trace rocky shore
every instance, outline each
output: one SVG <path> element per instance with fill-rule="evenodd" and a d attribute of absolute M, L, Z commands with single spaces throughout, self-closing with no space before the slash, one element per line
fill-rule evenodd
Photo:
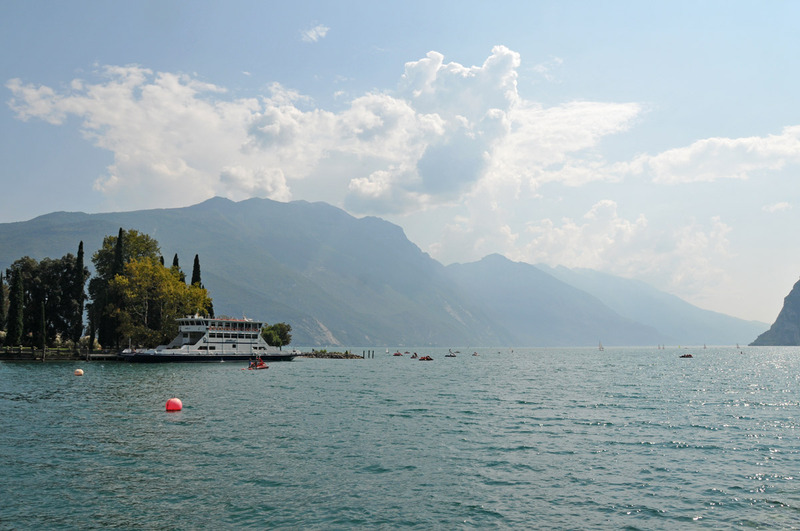
<path fill-rule="evenodd" d="M 323 359 L 364 359 L 363 356 L 353 354 L 349 351 L 341 352 L 313 351 L 309 353 L 304 353 L 298 357 L 314 358 Z"/>

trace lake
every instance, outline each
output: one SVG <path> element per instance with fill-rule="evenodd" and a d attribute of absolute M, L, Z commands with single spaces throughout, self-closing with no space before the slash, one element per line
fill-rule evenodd
<path fill-rule="evenodd" d="M 593 528 L 672 529 L 681 528 L 800 527 L 800 348 L 606 348 L 602 353 L 596 349 L 476 349 L 462 349 L 456 358 L 444 358 L 447 349 L 407 349 L 435 359 L 426 363 L 375 349 L 375 359 L 355 360 L 296 359 L 259 371 L 242 370 L 244 363 L 143 365 L 114 362 L 0 363 L 0 529 L 147 528 L 338 529 Z M 168 414 L 164 406 L 171 396 L 182 399 L 183 411 Z"/>

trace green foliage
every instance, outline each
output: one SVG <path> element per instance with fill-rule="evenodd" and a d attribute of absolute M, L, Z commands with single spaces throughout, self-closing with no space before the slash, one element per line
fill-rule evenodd
<path fill-rule="evenodd" d="M 91 302 L 87 303 L 85 288 L 90 272 L 85 266 L 83 240 L 79 244 L 77 257 L 70 253 L 59 259 L 44 258 L 39 262 L 28 256 L 16 260 L 6 271 L 6 280 L 9 284 L 8 314 L 3 317 L 8 322 L 7 345 L 53 346 L 58 344 L 83 342 L 88 345 L 109 347 L 120 346 L 122 340 L 128 338 L 138 346 L 153 346 L 174 336 L 177 331 L 176 318 L 191 314 L 214 315 L 211 300 L 201 283 L 187 287 L 175 254 L 174 267 L 164 268 L 157 240 L 133 230 L 126 231 L 121 228 L 117 236 L 105 236 L 102 247 L 91 257 L 97 273 L 88 283 Z M 89 316 L 89 337 L 82 340 L 84 306 Z M 0 274 L 0 311 L 5 309 L 5 282 Z M 196 268 L 199 276 L 199 260 L 195 256 Z M 101 343 L 95 345 L 95 338 Z"/>
<path fill-rule="evenodd" d="M 262 336 L 268 345 L 280 347 L 290 344 L 292 338 L 291 334 L 292 326 L 286 323 L 277 323 L 273 325 L 265 325 L 261 332 Z"/>
<path fill-rule="evenodd" d="M 33 346 L 52 345 L 58 336 L 69 338 L 79 336 L 82 330 L 84 287 L 89 272 L 85 267 L 77 268 L 78 259 L 70 253 L 59 259 L 44 258 L 39 262 L 29 257 L 24 257 L 14 262 L 8 271 L 15 279 L 19 279 L 22 285 L 21 305 L 22 309 L 22 342 Z M 19 302 L 15 299 L 14 312 L 19 311 L 18 306 Z M 16 340 L 16 330 L 13 335 Z"/>
<path fill-rule="evenodd" d="M 194 258 L 193 268 L 191 280 L 191 285 L 197 285 L 202 287 L 200 267 L 199 259 L 199 255 L 196 254 Z"/>
<path fill-rule="evenodd" d="M 87 305 L 92 338 L 96 330 L 98 340 L 102 346 L 120 346 L 120 312 L 123 308 L 122 303 L 114 292 L 109 291 L 109 284 L 118 275 L 123 273 L 125 265 L 133 260 L 150 259 L 158 259 L 160 252 L 158 242 L 147 234 L 142 234 L 135 230 L 124 231 L 121 227 L 117 236 L 105 236 L 102 246 L 91 258 L 96 270 L 96 276 L 89 281 L 89 296 L 92 302 Z"/>
<path fill-rule="evenodd" d="M 9 308 L 7 328 L 7 333 L 5 341 L 5 345 L 16 346 L 22 344 L 23 331 L 24 319 L 23 321 L 24 303 L 24 289 L 22 275 L 16 274 L 11 277 L 9 300 Z"/>
<path fill-rule="evenodd" d="M 68 332 L 67 337 L 74 342 L 78 342 L 82 335 L 83 329 L 83 316 L 86 297 L 85 287 L 90 275 L 88 268 L 84 264 L 84 251 L 83 240 L 79 244 L 78 253 L 74 265 L 71 278 L 71 290 L 69 303 L 71 306 L 70 318 L 68 321 Z"/>
<path fill-rule="evenodd" d="M 109 280 L 122 271 L 124 264 L 136 259 L 147 258 L 158 258 L 160 254 L 159 243 L 148 235 L 132 230 L 125 231 L 121 228 L 118 236 L 105 236 L 102 246 L 92 257 L 97 276 Z M 122 245 L 117 244 L 122 241 Z"/>
<path fill-rule="evenodd" d="M 126 263 L 122 276 L 118 274 L 109 284 L 109 290 L 121 303 L 116 314 L 119 321 L 119 333 L 137 347 L 142 346 L 151 347 L 171 339 L 177 332 L 176 318 L 193 314 L 207 315 L 211 302 L 206 290 L 197 286 L 187 286 L 178 273 L 172 268 L 166 268 L 153 258 L 144 258 Z"/>
<path fill-rule="evenodd" d="M 187 279 L 185 274 L 180 267 L 178 255 L 176 252 L 173 259 L 172 270 L 183 283 Z"/>
<path fill-rule="evenodd" d="M 4 279 L 2 274 L 0 271 L 0 331 L 5 330 L 6 320 L 7 315 L 6 298 L 6 291 Z"/>

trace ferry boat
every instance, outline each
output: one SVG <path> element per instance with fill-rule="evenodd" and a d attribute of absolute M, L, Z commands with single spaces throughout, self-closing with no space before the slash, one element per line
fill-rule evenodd
<path fill-rule="evenodd" d="M 296 350 L 283 351 L 266 343 L 260 333 L 265 323 L 249 319 L 225 319 L 194 316 L 177 319 L 180 333 L 168 344 L 145 350 L 126 349 L 120 354 L 126 361 L 137 362 L 202 362 L 247 361 L 256 357 L 266 361 L 290 361 L 299 354 Z"/>

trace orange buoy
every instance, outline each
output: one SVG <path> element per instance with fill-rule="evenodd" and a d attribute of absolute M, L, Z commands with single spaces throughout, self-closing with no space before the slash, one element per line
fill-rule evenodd
<path fill-rule="evenodd" d="M 180 399 L 176 398 L 170 398 L 166 404 L 166 411 L 169 412 L 181 411 L 182 407 L 182 403 Z"/>
<path fill-rule="evenodd" d="M 74 375 L 78 376 L 82 376 L 84 373 L 85 372 L 81 369 L 77 369 L 74 371 Z"/>

